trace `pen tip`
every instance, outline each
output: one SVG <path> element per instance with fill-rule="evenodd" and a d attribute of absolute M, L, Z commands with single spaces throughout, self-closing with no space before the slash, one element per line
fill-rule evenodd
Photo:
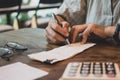
<path fill-rule="evenodd" d="M 66 41 L 69 46 L 70 44 L 70 42 L 67 38 Z"/>

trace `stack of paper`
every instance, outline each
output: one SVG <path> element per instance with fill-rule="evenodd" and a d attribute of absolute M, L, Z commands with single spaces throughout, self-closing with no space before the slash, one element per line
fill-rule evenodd
<path fill-rule="evenodd" d="M 42 77 L 48 74 L 48 72 L 35 68 L 20 62 L 17 62 L 15 63 L 1 67 L 0 68 L 0 80 L 34 80 L 38 78 Z"/>
<path fill-rule="evenodd" d="M 35 53 L 28 55 L 31 59 L 37 60 L 43 62 L 52 64 L 56 62 L 70 58 L 79 53 L 95 45 L 94 43 L 90 43 L 84 44 L 77 43 L 75 44 L 67 45 L 57 48 L 54 49 L 49 51 L 46 51 Z"/>

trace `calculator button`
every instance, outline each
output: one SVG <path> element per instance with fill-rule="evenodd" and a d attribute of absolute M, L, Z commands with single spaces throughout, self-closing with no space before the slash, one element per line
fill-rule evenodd
<path fill-rule="evenodd" d="M 98 72 L 94 74 L 94 76 L 99 77 L 103 76 L 102 75 L 101 71 L 99 74 Z"/>
<path fill-rule="evenodd" d="M 101 71 L 94 71 L 93 73 L 94 75 L 99 74 L 103 74 L 103 72 Z"/>
<path fill-rule="evenodd" d="M 83 68 L 89 68 L 89 65 L 82 65 Z"/>
<path fill-rule="evenodd" d="M 102 66 L 100 65 L 94 65 L 95 68 L 100 68 Z"/>
<path fill-rule="evenodd" d="M 84 67 L 80 70 L 87 70 L 87 71 L 91 68 L 84 68 Z"/>
<path fill-rule="evenodd" d="M 77 67 L 71 67 L 70 70 L 77 70 L 79 68 Z"/>
<path fill-rule="evenodd" d="M 83 76 L 88 76 L 89 74 L 89 72 L 87 71 L 81 71 L 80 75 L 81 74 Z"/>
<path fill-rule="evenodd" d="M 96 65 L 100 65 L 102 63 L 99 62 L 95 62 Z"/>
<path fill-rule="evenodd" d="M 81 73 L 84 74 L 88 74 L 89 72 L 90 71 L 82 70 Z"/>
<path fill-rule="evenodd" d="M 89 71 L 81 71 L 80 74 L 83 75 L 88 75 L 89 73 Z"/>
<path fill-rule="evenodd" d="M 67 75 L 71 77 L 75 76 L 75 73 L 70 73 Z"/>
<path fill-rule="evenodd" d="M 86 65 L 90 65 L 92 63 L 88 62 L 84 62 L 81 64 Z"/>
<path fill-rule="evenodd" d="M 72 63 L 72 65 L 70 66 L 77 67 L 79 66 L 79 63 Z"/>
<path fill-rule="evenodd" d="M 102 74 L 102 72 L 100 71 L 94 71 L 94 74 Z"/>
<path fill-rule="evenodd" d="M 115 72 L 113 71 L 107 71 L 107 74 L 115 74 Z"/>
<path fill-rule="evenodd" d="M 106 65 L 113 65 L 113 63 L 111 62 L 107 62 Z"/>
<path fill-rule="evenodd" d="M 77 70 L 70 70 L 69 73 L 76 73 Z"/>
<path fill-rule="evenodd" d="M 110 71 L 115 69 L 113 68 L 109 68 L 108 66 L 107 70 Z"/>
<path fill-rule="evenodd" d="M 74 69 L 70 69 L 68 73 L 68 76 L 75 76 L 75 75 L 77 71 L 77 68 L 76 70 Z"/>
<path fill-rule="evenodd" d="M 94 71 L 102 71 L 102 68 L 94 68 Z"/>
<path fill-rule="evenodd" d="M 114 73 L 110 72 L 110 73 L 106 75 L 109 77 L 115 77 L 116 75 Z"/>

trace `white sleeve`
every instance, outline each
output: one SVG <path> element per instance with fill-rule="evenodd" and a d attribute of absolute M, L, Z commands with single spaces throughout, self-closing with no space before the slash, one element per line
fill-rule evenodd
<path fill-rule="evenodd" d="M 57 14 L 61 15 L 65 17 L 66 17 L 67 21 L 71 23 L 71 25 L 74 25 L 81 24 L 85 23 L 86 19 L 87 9 L 87 0 L 64 0 L 63 4 L 61 6 L 56 13 Z"/>

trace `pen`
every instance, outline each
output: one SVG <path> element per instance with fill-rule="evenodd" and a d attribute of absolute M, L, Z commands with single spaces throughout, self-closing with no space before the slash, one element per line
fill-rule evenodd
<path fill-rule="evenodd" d="M 60 25 L 62 28 L 62 25 L 59 21 L 54 13 L 53 14 L 53 18 L 55 19 L 56 23 Z M 65 37 L 63 38 L 65 38 L 68 45 L 70 45 L 70 41 L 69 41 L 68 37 L 63 36 Z"/>

